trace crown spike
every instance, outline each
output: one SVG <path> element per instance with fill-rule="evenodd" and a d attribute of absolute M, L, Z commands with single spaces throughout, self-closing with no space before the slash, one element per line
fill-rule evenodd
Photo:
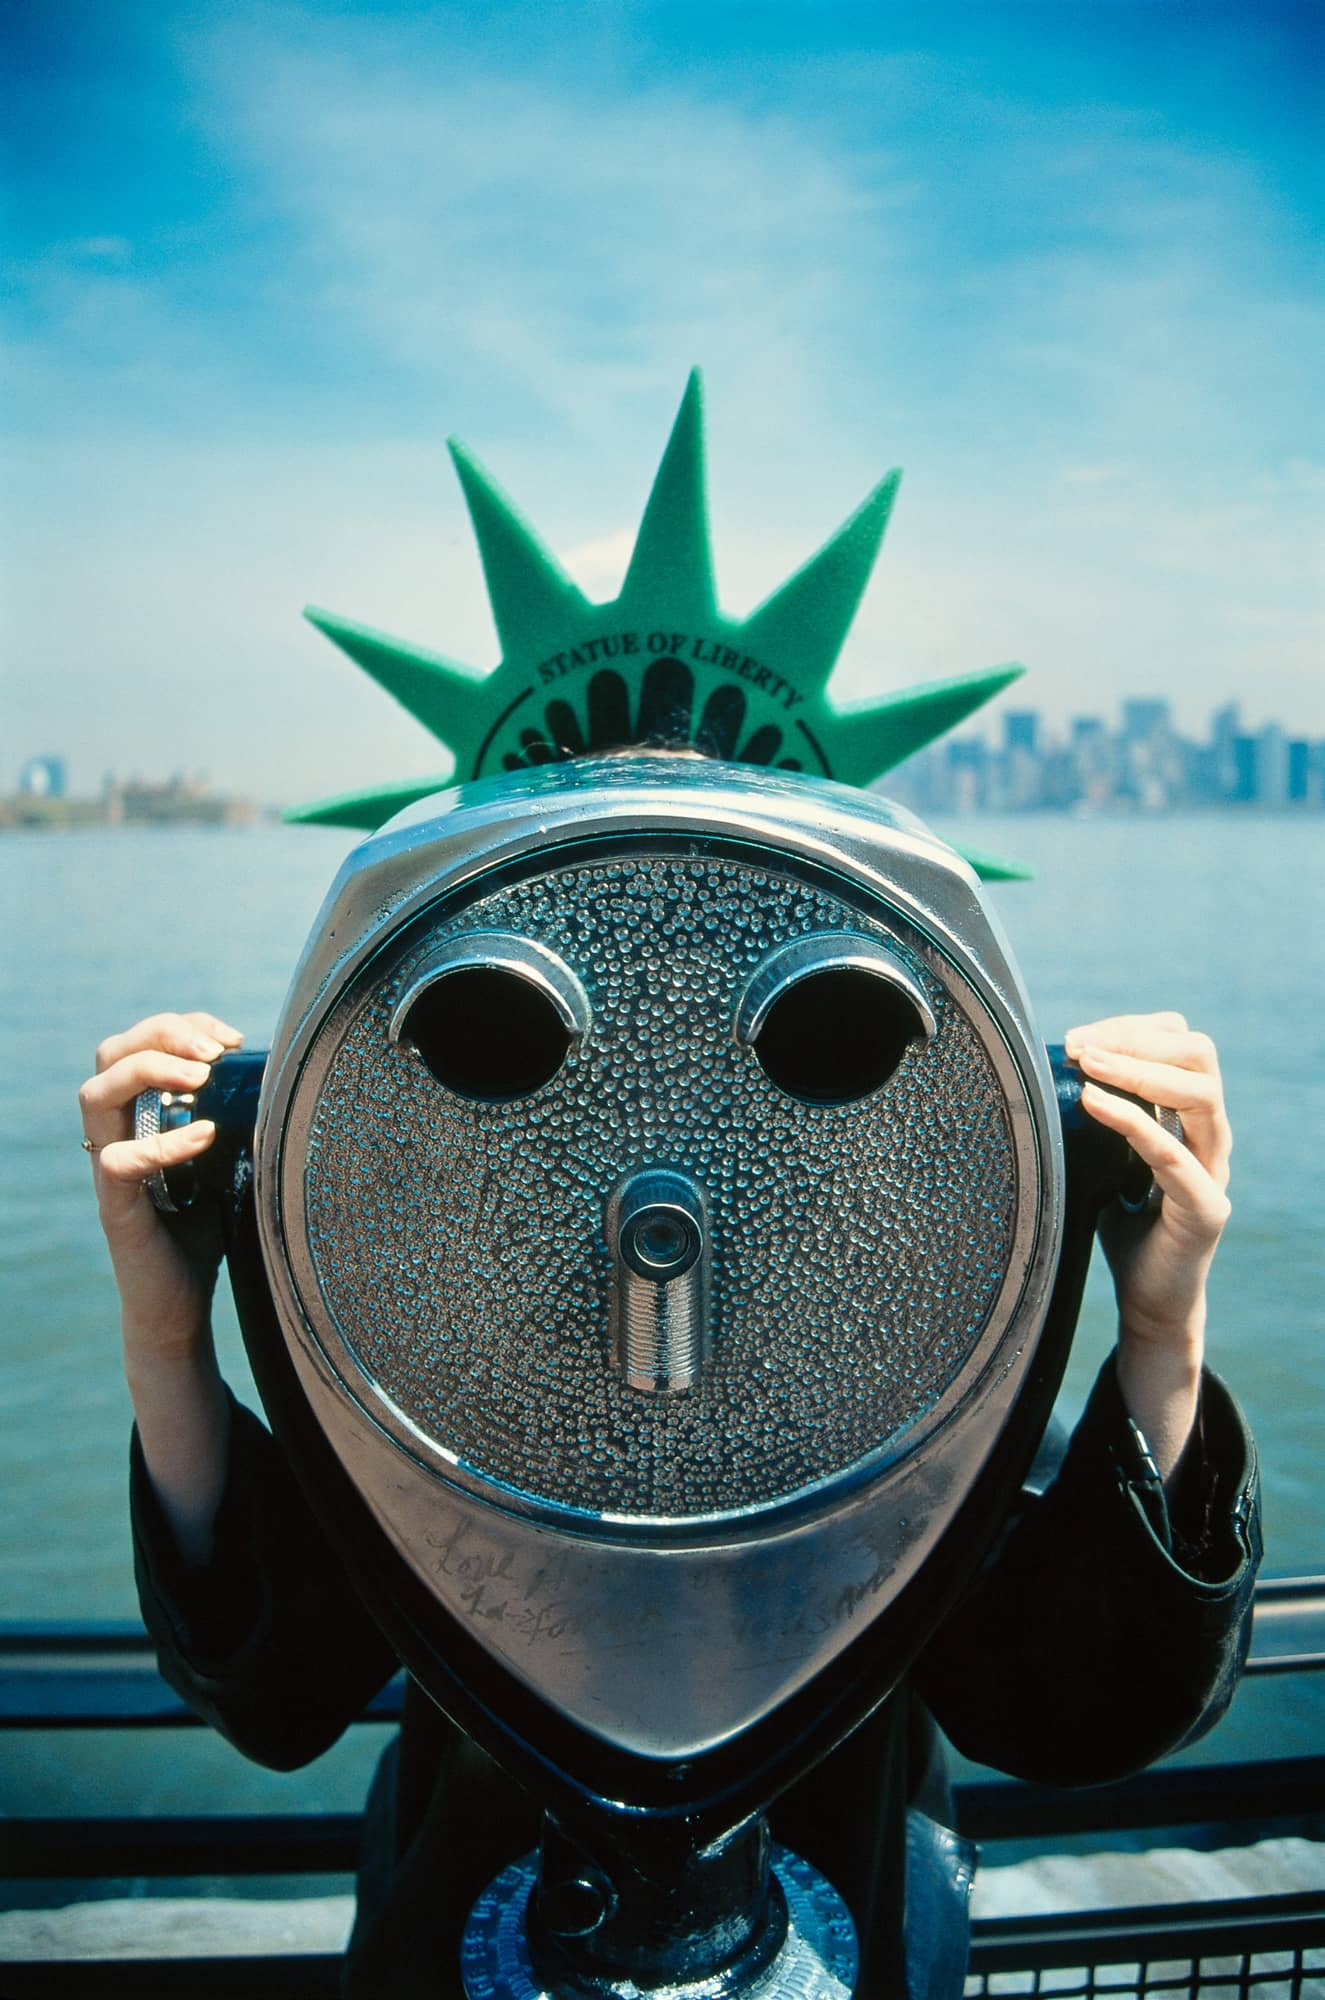
<path fill-rule="evenodd" d="M 963 843 L 948 842 L 949 846 L 963 858 L 982 882 L 1026 881 L 1034 879 L 1034 871 L 1024 864 L 993 855 L 987 851 L 973 848 Z"/>
<path fill-rule="evenodd" d="M 450 782 L 509 774 L 569 757 L 655 742 L 690 743 L 713 756 L 867 785 L 961 722 L 1023 671 L 1015 665 L 912 688 L 850 707 L 829 698 L 828 684 L 876 562 L 901 474 L 890 472 L 818 552 L 743 621 L 724 616 L 716 602 L 706 496 L 703 383 L 697 369 L 690 376 L 647 502 L 621 594 L 614 602 L 591 603 L 471 452 L 456 439 L 449 444 L 477 537 L 503 657 L 487 674 L 310 606 L 305 615 L 440 740 L 455 760 Z M 298 820 L 372 828 L 443 782 L 429 779 L 317 801 L 288 815 Z M 1014 879 L 1023 871 L 997 857 L 971 853 L 971 864 L 988 880 Z"/>
<path fill-rule="evenodd" d="M 752 653 L 797 662 L 801 684 L 823 689 L 840 653 L 875 564 L 901 476 L 896 470 L 889 473 L 824 546 L 753 612 L 745 625 L 743 637 Z"/>
<path fill-rule="evenodd" d="M 831 753 L 834 775 L 842 782 L 867 785 L 956 726 L 1025 671 L 1019 664 L 1010 665 L 901 690 L 891 696 L 834 712 L 831 728 Z"/>
<path fill-rule="evenodd" d="M 479 672 L 309 605 L 302 615 L 390 693 L 413 716 L 449 747 L 468 737 L 473 728 L 474 696 L 486 677 Z"/>
<path fill-rule="evenodd" d="M 453 773 L 441 776 L 343 794 L 285 809 L 281 818 L 288 823 L 333 825 L 372 832 L 404 808 L 444 788 L 453 782 Z"/>
<path fill-rule="evenodd" d="M 651 489 L 619 602 L 624 605 L 643 599 L 676 607 L 670 616 L 706 622 L 717 609 L 707 507 L 702 375 L 696 368 L 690 375 L 675 422 Z"/>
<path fill-rule="evenodd" d="M 479 546 L 492 611 L 504 658 L 550 650 L 564 633 L 581 621 L 589 610 L 587 600 L 554 556 L 462 441 L 452 438 L 447 443 L 463 490 Z"/>

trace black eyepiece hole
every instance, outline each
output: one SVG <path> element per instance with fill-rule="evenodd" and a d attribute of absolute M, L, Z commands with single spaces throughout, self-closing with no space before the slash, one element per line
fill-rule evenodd
<path fill-rule="evenodd" d="M 403 1023 L 402 1038 L 413 1045 L 437 1081 L 456 1094 L 475 1100 L 500 1101 L 526 1096 L 549 1082 L 559 1072 L 574 1038 L 549 995 L 532 980 L 501 967 L 463 966 L 436 979 L 415 998 Z"/>
<path fill-rule="evenodd" d="M 924 1026 L 911 1000 L 887 979 L 855 967 L 833 967 L 806 975 L 775 997 L 753 1043 L 756 1054 L 768 1077 L 787 1094 L 815 1105 L 853 1102 L 877 1091 L 894 1074 L 912 1040 L 924 1037 Z"/>

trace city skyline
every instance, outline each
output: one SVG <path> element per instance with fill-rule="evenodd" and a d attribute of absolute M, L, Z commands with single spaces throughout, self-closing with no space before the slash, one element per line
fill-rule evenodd
<path fill-rule="evenodd" d="M 967 726 L 907 759 L 873 788 L 922 812 L 1080 810 L 1157 812 L 1190 808 L 1325 809 L 1325 736 L 1313 737 L 1276 718 L 1247 728 L 1236 700 L 1210 711 L 1203 740 L 1178 729 L 1169 697 L 1152 694 L 1123 696 L 1114 729 L 1105 716 L 1079 713 L 1060 726 L 1038 709 L 1010 704 L 995 709 L 983 726 Z M 146 823 L 193 817 L 224 824 L 223 804 L 235 809 L 231 823 L 244 823 L 257 811 L 279 811 L 293 800 L 220 795 L 205 772 L 176 768 L 164 779 L 135 770 L 125 775 L 105 770 L 95 794 L 70 783 L 67 761 L 59 749 L 27 756 L 8 804 L 28 801 L 36 824 L 45 801 L 87 808 L 98 800 L 106 807 L 106 823 Z"/>
<path fill-rule="evenodd" d="M 60 764 L 68 796 L 90 797 L 109 783 L 199 782 L 283 807 L 305 797 L 310 787 L 286 788 L 265 786 L 246 769 L 243 754 L 218 762 L 208 760 L 205 735 L 189 744 L 164 744 L 160 756 L 149 762 L 141 758 L 119 761 L 70 748 L 67 739 L 55 740 L 53 732 L 34 748 L 10 742 L 10 767 L 0 772 L 0 797 L 22 791 L 24 769 L 50 760 Z M 1290 717 L 1269 713 L 1237 694 L 1213 707 L 1190 693 L 1184 700 L 1174 693 L 1137 695 L 1123 690 L 1111 705 L 1120 720 L 1129 703 L 1159 702 L 1178 735 L 1193 741 L 1221 707 L 1237 709 L 1242 733 L 1253 735 L 1276 729 L 1292 740 L 1325 741 L 1325 714 L 1315 728 Z M 1035 714 L 1044 732 L 1065 735 L 1084 714 L 1062 700 L 1054 706 L 1034 703 L 1035 677 L 1028 674 L 954 734 L 896 767 L 913 787 L 915 771 L 929 758 L 942 757 L 952 744 L 999 736 L 1010 717 Z M 433 775 L 445 762 L 445 751 L 401 710 L 379 697 L 376 706 L 390 715 L 393 740 L 403 734 L 411 749 L 396 752 L 418 771 Z M 888 792 L 890 779 L 880 787 Z"/>
<path fill-rule="evenodd" d="M 1294 732 L 1279 719 L 1246 728 L 1237 700 L 1211 710 L 1204 739 L 1177 729 L 1169 699 L 1149 694 L 1123 697 L 1116 727 L 1097 714 L 1078 714 L 1056 730 L 1036 708 L 1007 706 L 991 743 L 989 731 L 967 729 L 927 748 L 898 769 L 881 788 L 923 812 L 1076 810 L 1160 812 L 1197 808 L 1325 809 L 1325 738 Z"/>

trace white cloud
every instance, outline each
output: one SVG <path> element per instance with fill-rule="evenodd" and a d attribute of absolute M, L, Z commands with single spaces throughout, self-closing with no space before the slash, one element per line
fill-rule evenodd
<path fill-rule="evenodd" d="M 581 544 L 562 555 L 563 565 L 585 593 L 594 601 L 609 601 L 619 594 L 635 543 L 636 530 L 629 527 Z"/>
<path fill-rule="evenodd" d="M 1058 475 L 1065 485 L 1084 487 L 1101 487 L 1114 484 L 1128 476 L 1128 467 L 1118 464 L 1080 464 L 1063 467 Z"/>

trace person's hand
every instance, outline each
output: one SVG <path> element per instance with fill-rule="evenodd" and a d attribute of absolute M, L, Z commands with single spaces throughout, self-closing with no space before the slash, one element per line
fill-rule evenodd
<path fill-rule="evenodd" d="M 1215 1047 L 1208 1036 L 1191 1031 L 1181 1013 L 1116 1016 L 1072 1029 L 1065 1039 L 1066 1053 L 1084 1073 L 1083 1108 L 1102 1124 L 1121 1134 L 1149 1167 L 1164 1198 L 1157 1211 L 1132 1216 L 1115 1204 L 1101 1218 L 1100 1235 L 1115 1283 L 1119 1313 L 1118 1379 L 1130 1412 L 1145 1433 L 1162 1475 L 1169 1476 L 1177 1462 L 1194 1418 L 1204 1348 L 1207 1274 L 1230 1209 L 1227 1192 L 1232 1142 Z M 1185 1140 L 1172 1138 L 1146 1111 L 1113 1094 L 1121 1090 L 1180 1113 Z"/>
<path fill-rule="evenodd" d="M 158 1170 L 182 1164 L 206 1151 L 215 1138 L 215 1126 L 203 1119 L 156 1137 L 136 1141 L 133 1135 L 133 1101 L 145 1089 L 196 1092 L 209 1079 L 211 1062 L 243 1041 L 239 1032 L 209 1013 L 156 1014 L 103 1041 L 96 1051 L 96 1071 L 78 1091 L 84 1135 L 88 1142 L 100 1215 L 120 1295 L 127 1358 L 177 1355 L 194 1347 L 205 1337 L 213 1273 L 191 1250 L 186 1238 L 170 1234 L 146 1192 L 145 1182 Z"/>
<path fill-rule="evenodd" d="M 239 1032 L 209 1013 L 157 1014 L 100 1043 L 95 1072 L 78 1091 L 84 1137 L 90 1155 L 100 1215 L 120 1295 L 124 1366 L 147 1470 L 185 1560 L 199 1564 L 208 1558 L 217 1506 L 224 1486 L 229 1430 L 229 1404 L 211 1345 L 210 1304 L 220 1252 L 209 1214 L 181 1218 L 184 1227 L 168 1231 L 144 1186 L 153 1173 L 198 1157 L 214 1142 L 215 1126 L 205 1119 L 140 1142 L 133 1137 L 133 1101 L 143 1090 L 198 1091 L 207 1080 L 212 1062 L 243 1041 Z"/>

